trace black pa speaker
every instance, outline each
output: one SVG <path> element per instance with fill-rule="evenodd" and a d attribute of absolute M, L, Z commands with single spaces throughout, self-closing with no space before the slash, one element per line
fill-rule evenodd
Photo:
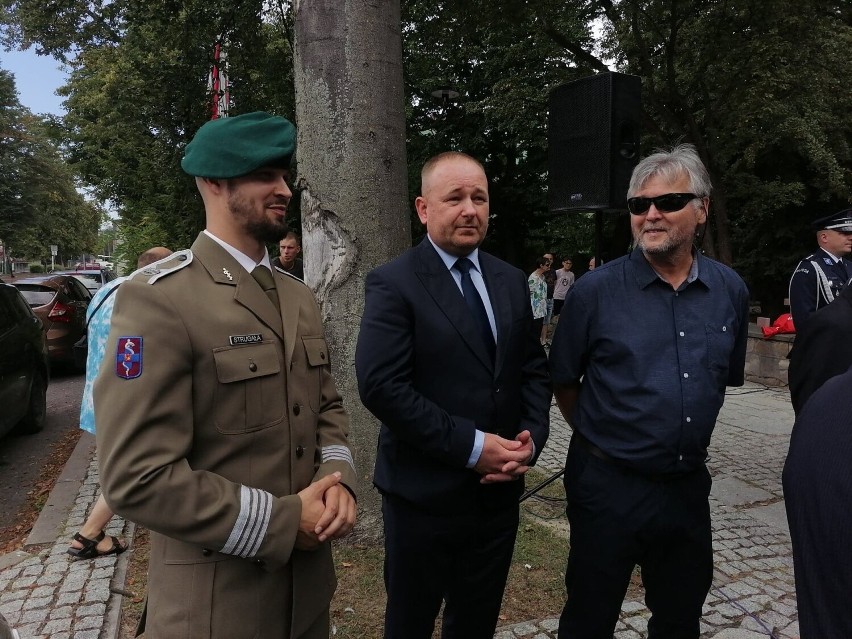
<path fill-rule="evenodd" d="M 626 194 L 632 172 L 638 161 L 641 106 L 641 79 L 637 76 L 607 72 L 558 86 L 551 91 L 549 101 L 548 139 L 549 155 L 548 205 L 551 212 L 578 211 L 626 211 Z"/>

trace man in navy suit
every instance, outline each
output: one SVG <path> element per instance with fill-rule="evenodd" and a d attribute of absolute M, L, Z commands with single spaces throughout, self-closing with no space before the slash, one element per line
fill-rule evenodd
<path fill-rule="evenodd" d="M 488 185 L 482 164 L 466 154 L 451 152 L 430 158 L 421 171 L 421 193 L 414 204 L 429 236 L 395 260 L 370 272 L 366 281 L 366 300 L 356 355 L 359 390 L 364 405 L 382 422 L 374 480 L 382 495 L 385 532 L 386 639 L 430 639 L 442 601 L 444 606 L 442 638 L 487 639 L 493 638 L 517 532 L 523 476 L 541 451 L 549 433 L 550 382 L 545 354 L 535 333 L 525 273 L 478 249 L 486 234 L 489 214 Z"/>

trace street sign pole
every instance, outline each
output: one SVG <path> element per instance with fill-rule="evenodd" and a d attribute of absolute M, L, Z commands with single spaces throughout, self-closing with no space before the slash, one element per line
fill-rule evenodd
<path fill-rule="evenodd" d="M 52 273 L 55 269 L 55 258 L 58 252 L 58 246 L 56 245 L 50 245 L 51 257 L 51 271 Z"/>

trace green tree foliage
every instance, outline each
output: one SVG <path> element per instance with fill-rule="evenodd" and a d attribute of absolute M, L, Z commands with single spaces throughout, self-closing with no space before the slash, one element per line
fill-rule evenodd
<path fill-rule="evenodd" d="M 545 151 L 546 93 L 556 85 L 607 69 L 638 75 L 643 80 L 643 153 L 681 141 L 694 142 L 711 172 L 715 186 L 710 222 L 703 246 L 708 253 L 738 268 L 756 296 L 779 313 L 792 267 L 814 242 L 806 223 L 815 216 L 849 205 L 852 188 L 850 145 L 850 8 L 848 2 L 817 0 L 637 0 L 566 2 L 503 0 L 493 2 L 437 3 L 413 0 L 406 5 L 406 60 L 412 106 L 410 152 L 413 172 L 426 154 L 445 148 L 468 150 L 485 159 L 495 180 L 493 229 L 505 255 L 507 244 L 527 243 L 527 255 L 537 255 L 543 245 L 564 253 L 591 249 L 591 224 L 580 215 L 541 218 L 546 171 Z M 605 254 L 623 254 L 630 242 L 624 215 L 604 218 Z M 429 91 L 443 83 L 456 84 L 463 96 L 443 109 L 429 101 Z M 494 159 L 502 156 L 511 170 L 504 173 Z M 506 224 L 506 205 L 517 216 Z M 592 37 L 593 26 L 603 34 Z M 513 166 L 512 157 L 524 156 Z"/>
<path fill-rule="evenodd" d="M 64 130 L 73 164 L 95 195 L 118 212 L 124 241 L 120 251 L 132 258 L 155 243 L 177 248 L 187 247 L 204 224 L 203 208 L 192 178 L 181 172 L 180 161 L 186 144 L 211 114 L 208 86 L 215 42 L 222 42 L 228 54 L 232 115 L 261 109 L 293 118 L 291 31 L 283 5 L 256 0 L 251 2 L 152 0 L 144 3 L 121 0 L 110 2 L 21 0 L 6 5 L 15 26 L 3 32 L 8 42 L 30 44 L 61 59 L 74 52 L 70 82 L 60 91 L 66 96 Z"/>
<path fill-rule="evenodd" d="M 428 157 L 446 150 L 464 151 L 483 161 L 491 183 L 491 217 L 487 248 L 526 269 L 532 258 L 559 243 L 562 254 L 591 248 L 588 218 L 582 215 L 547 217 L 547 107 L 549 90 L 557 84 L 587 75 L 591 70 L 569 64 L 562 50 L 545 32 L 539 19 L 522 0 L 495 3 L 473 0 L 465 3 L 445 2 L 403 2 L 403 36 L 409 128 L 409 166 L 412 201 L 419 188 L 419 169 Z M 561 30 L 584 42 L 592 40 L 586 24 L 570 15 L 561 15 L 557 21 Z M 448 86 L 459 93 L 458 98 L 443 100 L 432 96 L 432 92 Z M 543 5 L 554 9 L 562 3 L 543 0 Z M 416 232 L 423 233 L 419 220 L 413 226 Z"/>
<path fill-rule="evenodd" d="M 715 185 L 710 228 L 703 248 L 738 269 L 752 287 L 752 293 L 774 313 L 781 312 L 788 279 L 797 260 L 812 248 L 813 236 L 806 225 L 813 218 L 848 205 L 852 191 L 849 91 L 852 70 L 848 53 L 852 39 L 849 4 L 838 0 L 726 0 L 626 0 L 585 2 L 578 6 L 604 27 L 603 55 L 615 61 L 619 70 L 641 76 L 643 83 L 645 155 L 654 147 L 681 140 L 695 143 L 711 173 Z"/>
<path fill-rule="evenodd" d="M 806 223 L 815 216 L 848 206 L 852 192 L 850 104 L 852 10 L 847 0 L 551 0 L 465 0 L 406 0 L 402 3 L 411 199 L 419 187 L 418 169 L 429 155 L 448 149 L 464 150 L 483 160 L 492 182 L 492 217 L 488 248 L 522 266 L 545 249 L 573 255 L 592 251 L 592 221 L 585 215 L 546 216 L 547 150 L 547 95 L 554 86 L 609 69 L 639 75 L 643 83 L 643 154 L 678 141 L 694 142 L 711 172 L 715 187 L 705 250 L 743 273 L 755 297 L 779 312 L 792 266 L 814 243 Z M 224 33 L 228 38 L 235 113 L 261 108 L 293 116 L 290 2 L 166 1 L 0 0 L 6 28 L 1 31 L 7 43 L 32 44 L 58 58 L 76 53 L 68 95 L 67 131 L 74 159 L 99 196 L 115 203 L 127 225 L 156 224 L 174 248 L 187 244 L 201 224 L 201 209 L 191 181 L 180 173 L 178 162 L 187 140 L 207 116 L 206 83 L 214 41 Z M 625 216 L 608 216 L 603 223 L 610 257 L 626 251 L 630 244 Z M 461 96 L 443 103 L 430 95 L 443 86 L 455 87 Z"/>
<path fill-rule="evenodd" d="M 89 250 L 94 246 L 101 214 L 98 208 L 83 198 L 76 188 L 75 176 L 65 161 L 55 140 L 50 137 L 54 127 L 33 115 L 19 103 L 13 75 L 7 71 L 0 69 L 0 206 L 0 237 L 15 256 L 50 260 L 50 244 L 58 245 L 60 256 L 70 257 Z"/>

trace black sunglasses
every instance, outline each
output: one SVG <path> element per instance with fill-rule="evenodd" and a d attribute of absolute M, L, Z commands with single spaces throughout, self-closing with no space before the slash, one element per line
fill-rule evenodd
<path fill-rule="evenodd" d="M 699 197 L 692 193 L 669 193 L 650 198 L 642 197 L 634 197 L 627 200 L 628 208 L 631 214 L 638 215 L 643 215 L 648 211 L 652 203 L 659 211 L 666 212 L 675 212 L 681 210 L 692 200 Z"/>

